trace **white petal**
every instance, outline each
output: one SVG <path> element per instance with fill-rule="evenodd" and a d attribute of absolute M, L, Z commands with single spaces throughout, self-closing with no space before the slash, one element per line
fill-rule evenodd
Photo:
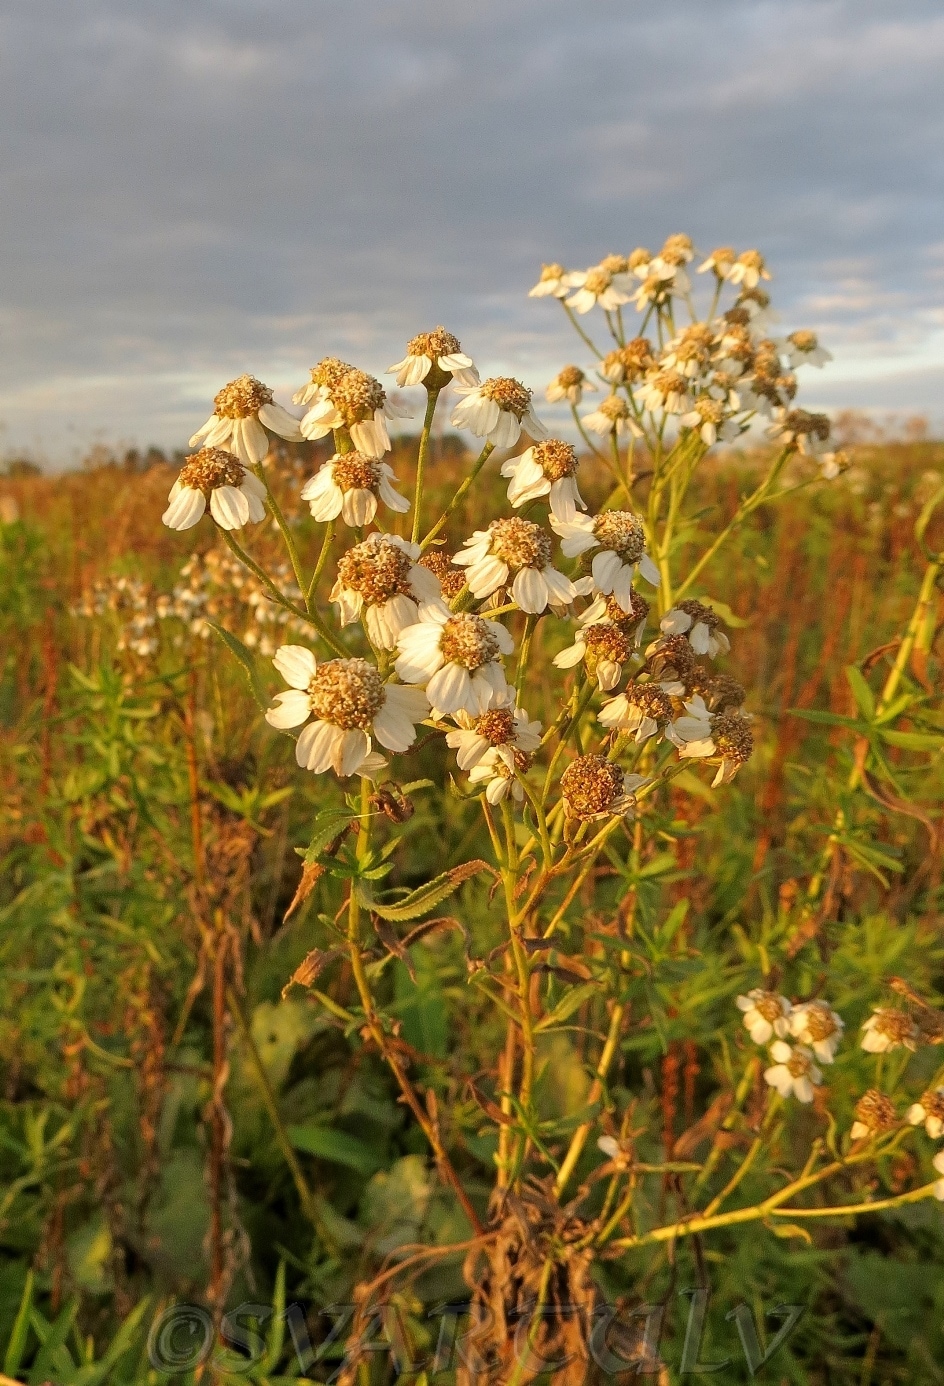
<path fill-rule="evenodd" d="M 542 573 L 534 568 L 523 568 L 516 575 L 511 589 L 512 597 L 522 611 L 532 614 L 539 614 L 546 609 L 548 601 L 548 586 Z"/>
<path fill-rule="evenodd" d="M 276 695 L 275 701 L 276 705 L 265 712 L 265 719 L 269 725 L 279 729 L 293 728 L 305 722 L 311 714 L 311 706 L 308 693 L 293 689 Z"/>
<path fill-rule="evenodd" d="M 304 690 L 308 688 L 317 668 L 317 661 L 312 651 L 305 647 L 294 645 L 282 645 L 276 652 L 272 663 L 292 689 Z"/>
<path fill-rule="evenodd" d="M 227 531 L 240 528 L 249 521 L 250 510 L 248 498 L 237 488 L 230 486 L 216 487 L 211 493 L 210 502 L 210 513 L 219 526 Z"/>
<path fill-rule="evenodd" d="M 474 704 L 470 707 L 472 699 L 471 680 L 468 670 L 456 663 L 447 663 L 429 681 L 426 691 L 431 705 L 444 713 L 452 713 L 464 708 L 470 711 L 478 711 Z"/>
<path fill-rule="evenodd" d="M 300 441 L 302 437 L 298 421 L 281 406 L 273 401 L 261 406 L 258 412 L 258 417 L 261 423 L 283 438 L 289 441 Z"/>
<path fill-rule="evenodd" d="M 206 509 L 206 501 L 202 491 L 184 486 L 172 500 L 162 516 L 163 523 L 172 529 L 180 531 L 188 529 L 199 521 Z"/>

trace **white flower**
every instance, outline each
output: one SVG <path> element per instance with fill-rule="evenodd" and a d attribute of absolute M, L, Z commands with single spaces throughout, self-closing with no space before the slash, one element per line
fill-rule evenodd
<path fill-rule="evenodd" d="M 724 280 L 728 278 L 736 260 L 736 253 L 733 247 L 727 246 L 715 248 L 698 268 L 698 273 L 704 273 L 713 270 L 718 279 Z"/>
<path fill-rule="evenodd" d="M 353 365 L 334 357 L 325 357 L 310 369 L 310 380 L 293 395 L 293 402 L 297 404 L 310 404 L 314 400 L 323 400 L 329 398 L 332 390 L 346 374 L 356 369 Z"/>
<path fill-rule="evenodd" d="M 614 433 L 618 436 L 628 433 L 637 438 L 643 436 L 642 430 L 634 418 L 627 400 L 620 395 L 612 394 L 601 401 L 596 410 L 583 416 L 582 422 L 586 428 L 600 436 L 607 436 Z"/>
<path fill-rule="evenodd" d="M 342 626 L 350 624 L 363 615 L 368 635 L 375 648 L 394 650 L 401 630 L 418 621 L 418 604 L 441 599 L 440 583 L 432 572 L 415 561 L 421 556 L 419 546 L 394 535 L 373 533 L 343 554 L 338 563 L 337 578 L 329 599 L 338 604 Z"/>
<path fill-rule="evenodd" d="M 645 531 L 642 521 L 630 511 L 603 511 L 595 517 L 579 515 L 568 521 L 562 521 L 551 515 L 550 525 L 561 538 L 563 554 L 571 559 L 594 549 L 598 550 L 590 563 L 595 591 L 604 596 L 612 594 L 627 615 L 632 612 L 632 583 L 637 571 L 652 585 L 658 586 L 660 581 L 659 570 L 646 552 Z"/>
<path fill-rule="evenodd" d="M 579 272 L 573 272 L 567 275 L 565 280 L 567 287 L 576 291 L 565 300 L 568 307 L 572 307 L 577 313 L 585 314 L 597 305 L 608 311 L 613 311 L 630 301 L 630 296 L 625 290 L 629 283 L 628 274 L 614 274 L 601 265 Z"/>
<path fill-rule="evenodd" d="M 850 1130 L 851 1140 L 872 1139 L 896 1127 L 898 1119 L 894 1103 L 887 1095 L 876 1089 L 870 1089 L 863 1094 L 854 1108 L 856 1119 Z"/>
<path fill-rule="evenodd" d="M 592 382 L 588 380 L 583 370 L 575 365 L 566 365 L 546 388 L 545 397 L 549 403 L 556 403 L 565 400 L 574 407 L 580 403 L 584 391 L 596 392 L 598 387 Z"/>
<path fill-rule="evenodd" d="M 296 760 L 301 767 L 319 773 L 331 768 L 342 777 L 378 767 L 371 760 L 373 735 L 389 751 L 406 751 L 416 739 L 416 724 L 425 717 L 430 707 L 425 693 L 420 688 L 384 683 L 376 667 L 362 659 L 333 659 L 320 664 L 308 647 L 290 645 L 280 647 L 272 661 L 289 685 L 289 691 L 276 696 L 275 705 L 266 712 L 267 723 L 284 730 L 306 724 L 296 743 Z"/>
<path fill-rule="evenodd" d="M 804 410 L 779 408 L 774 410 L 775 422 L 767 429 L 767 436 L 777 440 L 786 445 L 794 445 L 801 454 L 814 457 L 821 457 L 830 439 L 831 426 L 827 416 L 820 413 L 810 413 Z"/>
<path fill-rule="evenodd" d="M 711 447 L 720 439 L 725 442 L 730 442 L 739 437 L 742 431 L 740 426 L 733 418 L 726 416 L 725 404 L 736 409 L 741 404 L 736 394 L 729 392 L 726 402 L 705 394 L 695 400 L 693 408 L 680 416 L 679 422 L 682 426 L 696 430 L 706 446 Z"/>
<path fill-rule="evenodd" d="M 395 374 L 400 387 L 416 385 L 428 380 L 432 387 L 438 389 L 447 384 L 449 375 L 460 385 L 473 386 L 479 384 L 479 374 L 471 358 L 462 352 L 459 340 L 440 325 L 431 332 L 417 335 L 407 345 L 407 354 L 403 359 L 387 368 L 387 373 Z"/>
<path fill-rule="evenodd" d="M 453 411 L 451 422 L 455 427 L 468 429 L 477 436 L 487 438 L 497 449 L 513 446 L 518 440 L 523 428 L 535 441 L 547 438 L 547 431 L 534 414 L 531 402 L 532 392 L 520 382 L 512 378 L 497 377 L 489 379 L 477 386 L 457 388 L 456 393 L 463 396 Z"/>
<path fill-rule="evenodd" d="M 470 770 L 469 779 L 471 784 L 486 784 L 486 798 L 491 805 L 499 804 L 510 795 L 519 803 L 523 801 L 525 796 L 523 788 L 516 776 L 515 769 L 511 768 L 495 756 L 494 752 L 490 752 Z"/>
<path fill-rule="evenodd" d="M 355 449 L 369 458 L 379 458 L 391 447 L 387 419 L 412 417 L 410 411 L 389 400 L 379 381 L 362 371 L 348 367 L 331 386 L 318 386 L 316 399 L 300 422 L 301 433 L 308 440 L 317 439 L 336 429 L 347 428 Z M 311 374 L 314 382 L 315 368 Z"/>
<path fill-rule="evenodd" d="M 551 565 L 552 541 L 541 526 L 518 517 L 492 521 L 487 530 L 476 531 L 453 558 L 454 565 L 466 567 L 468 584 L 473 596 L 481 600 L 508 584 L 512 573 L 511 597 L 521 610 L 533 614 L 540 614 L 550 604 L 556 607 L 568 606 L 577 594 L 574 584 Z"/>
<path fill-rule="evenodd" d="M 632 657 L 640 644 L 642 631 L 649 609 L 648 603 L 633 589 L 631 614 L 627 615 L 613 598 L 599 598 L 583 613 L 573 644 L 559 652 L 552 661 L 557 668 L 571 668 L 583 660 L 591 677 L 595 677 L 601 691 L 610 691 L 619 684 L 623 667 Z"/>
<path fill-rule="evenodd" d="M 730 649 L 730 641 L 720 628 L 721 620 L 711 608 L 693 600 L 686 600 L 666 613 L 660 621 L 660 630 L 667 636 L 685 634 L 695 654 L 713 658 L 720 653 L 727 653 Z"/>
<path fill-rule="evenodd" d="M 622 346 L 610 351 L 603 359 L 599 368 L 599 374 L 613 386 L 638 381 L 653 365 L 652 343 L 645 337 L 635 337 Z"/>
<path fill-rule="evenodd" d="M 657 368 L 649 372 L 637 393 L 637 399 L 648 409 L 652 411 L 664 410 L 668 414 L 684 415 L 690 412 L 693 406 L 690 394 L 690 379 L 677 370 Z"/>
<path fill-rule="evenodd" d="M 736 1005 L 743 1013 L 743 1022 L 754 1042 L 760 1045 L 766 1044 L 774 1037 L 784 1039 L 790 1032 L 791 1004 L 787 998 L 762 988 L 754 988 L 746 994 L 736 997 Z"/>
<path fill-rule="evenodd" d="M 925 1092 L 919 1102 L 911 1105 L 907 1113 L 907 1121 L 914 1126 L 924 1124 L 928 1136 L 935 1140 L 944 1135 L 944 1087 L 939 1086 Z"/>
<path fill-rule="evenodd" d="M 312 516 L 318 521 L 327 521 L 341 516 L 347 525 L 359 527 L 371 522 L 377 513 L 378 497 L 391 510 L 401 513 L 409 510 L 411 503 L 392 488 L 396 477 L 388 464 L 356 451 L 333 455 L 304 486 L 300 496 L 309 502 Z"/>
<path fill-rule="evenodd" d="M 944 1175 L 944 1149 L 933 1158 L 932 1165 L 936 1172 Z M 939 1200 L 944 1201 L 944 1177 L 935 1183 L 934 1193 L 934 1197 Z"/>
<path fill-rule="evenodd" d="M 794 368 L 807 364 L 821 369 L 825 364 L 833 359 L 832 354 L 820 345 L 816 334 L 807 330 L 799 330 L 789 335 L 783 342 L 777 344 L 787 355 L 790 366 Z"/>
<path fill-rule="evenodd" d="M 676 718 L 667 730 L 667 737 L 679 748 L 680 758 L 706 758 L 716 754 L 716 748 L 712 735 L 712 717 L 700 695 L 696 695 L 685 703 L 686 714 Z"/>
<path fill-rule="evenodd" d="M 447 733 L 446 744 L 457 751 L 457 764 L 461 770 L 470 770 L 487 756 L 493 753 L 492 764 L 496 758 L 514 770 L 516 751 L 531 757 L 541 746 L 541 722 L 529 720 L 527 712 L 520 708 L 496 707 L 474 717 L 462 710 L 454 715 L 459 728 Z"/>
<path fill-rule="evenodd" d="M 775 1062 L 764 1071 L 764 1080 L 784 1098 L 792 1095 L 803 1104 L 813 1101 L 815 1087 L 823 1080 L 821 1071 L 814 1062 L 814 1056 L 811 1050 L 803 1046 L 792 1047 L 782 1039 L 776 1041 L 771 1047 L 770 1053 Z"/>
<path fill-rule="evenodd" d="M 398 642 L 400 654 L 395 666 L 398 676 L 405 682 L 425 685 L 435 718 L 464 711 L 475 717 L 492 708 L 506 705 L 513 699 L 513 690 L 507 685 L 500 656 L 513 653 L 513 641 L 503 625 L 468 613 L 453 614 L 443 603 L 428 603 L 420 607 L 418 622 L 401 631 Z"/>
<path fill-rule="evenodd" d="M 519 456 L 506 460 L 501 469 L 501 476 L 510 479 L 508 499 L 514 509 L 548 494 L 551 513 L 559 520 L 573 519 L 577 509 L 586 510 L 586 505 L 579 493 L 575 476 L 579 463 L 575 448 L 564 440 L 548 439 L 533 446 Z"/>
<path fill-rule="evenodd" d="M 811 1048 L 820 1062 L 829 1064 L 833 1062 L 844 1032 L 844 1020 L 824 1001 L 813 1000 L 798 1005 L 793 1008 L 790 1018 L 791 1033 L 803 1043 Z"/>
<path fill-rule="evenodd" d="M 624 693 L 606 702 L 598 713 L 598 720 L 605 726 L 613 730 L 634 733 L 635 742 L 640 743 L 652 736 L 661 735 L 671 717 L 672 707 L 670 699 L 657 683 L 630 683 Z"/>
<path fill-rule="evenodd" d="M 265 427 L 289 441 L 301 441 L 299 422 L 273 400 L 273 391 L 251 376 L 244 375 L 225 386 L 214 398 L 215 412 L 190 439 L 190 446 L 194 447 L 202 440 L 205 448 L 223 448 L 233 453 L 248 467 L 261 463 L 268 453 L 269 445 Z"/>
<path fill-rule="evenodd" d="M 225 530 L 237 529 L 249 522 L 258 522 L 265 518 L 265 487 L 254 474 L 248 471 L 232 452 L 216 447 L 206 447 L 189 458 L 172 487 L 168 496 L 169 504 L 162 517 L 163 523 L 174 530 L 186 530 L 197 523 L 206 510 L 208 496 L 211 517 Z"/>
<path fill-rule="evenodd" d="M 917 1048 L 920 1038 L 920 1033 L 912 1017 L 906 1012 L 897 1010 L 877 1008 L 862 1026 L 861 1047 L 867 1052 L 880 1054 L 903 1047 L 913 1051 Z"/>
<path fill-rule="evenodd" d="M 553 296 L 557 298 L 563 298 L 568 290 L 567 275 L 563 266 L 555 263 L 543 264 L 539 280 L 529 292 L 529 297 L 538 297 Z"/>
<path fill-rule="evenodd" d="M 754 289 L 761 278 L 769 280 L 771 276 L 767 270 L 762 255 L 756 250 L 748 250 L 739 255 L 727 274 L 728 282 L 736 284 L 742 284 L 748 289 Z"/>

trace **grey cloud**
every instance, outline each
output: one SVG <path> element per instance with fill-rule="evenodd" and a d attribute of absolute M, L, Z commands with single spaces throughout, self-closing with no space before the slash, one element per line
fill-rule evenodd
<path fill-rule="evenodd" d="M 662 11 L 620 0 L 483 0 L 466 10 L 426 0 L 139 0 L 131 7 L 114 0 L 18 0 L 0 20 L 0 113 L 7 136 L 0 166 L 0 333 L 4 362 L 0 409 L 7 445 L 36 442 L 58 459 L 91 435 L 179 444 L 202 417 L 216 384 L 246 367 L 287 389 L 318 354 L 335 349 L 381 371 L 413 331 L 440 320 L 454 327 L 486 368 L 514 368 L 536 386 L 575 349 L 559 311 L 524 297 L 542 258 L 578 264 L 687 228 L 700 244 L 758 244 L 770 255 L 783 318 L 820 327 L 838 358 L 835 385 L 816 379 L 817 399 L 836 407 L 881 391 L 880 407 L 914 408 L 922 390 L 934 410 L 941 337 L 940 179 L 944 129 L 944 17 L 934 0 L 907 0 L 893 9 L 881 0 L 680 0 Z"/>

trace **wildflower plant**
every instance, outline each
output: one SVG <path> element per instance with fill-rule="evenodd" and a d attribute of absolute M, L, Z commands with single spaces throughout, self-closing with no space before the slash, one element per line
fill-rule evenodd
<path fill-rule="evenodd" d="M 729 543 L 753 513 L 844 470 L 826 418 L 798 408 L 798 370 L 830 359 L 811 331 L 775 337 L 766 261 L 756 250 L 698 252 L 688 236 L 671 236 L 656 254 L 640 248 L 579 271 L 547 264 L 530 296 L 558 304 L 578 335 L 583 363 L 563 365 L 545 392 L 572 437 L 554 437 L 531 387 L 514 377 L 486 377 L 445 327 L 414 335 L 390 370 L 402 390 L 426 391 L 413 471 L 389 465 L 390 422 L 409 411 L 369 374 L 334 357 L 323 358 L 295 397 L 297 420 L 249 375 L 224 388 L 173 488 L 164 521 L 171 530 L 215 525 L 229 552 L 223 569 L 275 615 L 285 637 L 221 633 L 263 700 L 270 736 L 293 737 L 298 792 L 321 806 L 298 848 L 304 862 L 293 909 L 317 900 L 324 936 L 285 983 L 304 989 L 329 1026 L 382 1062 L 452 1211 L 454 1236 L 429 1247 L 429 1260 L 464 1254 L 464 1277 L 503 1380 L 522 1380 L 511 1324 L 528 1295 L 542 1307 L 528 1344 L 552 1362 L 566 1345 L 586 1361 L 605 1283 L 629 1293 L 675 1244 L 755 1223 L 775 1237 L 806 1237 L 805 1223 L 944 1196 L 944 1168 L 931 1145 L 944 1136 L 944 1021 L 934 1003 L 909 992 L 861 1017 L 844 1017 L 826 972 L 817 982 L 803 949 L 816 942 L 816 926 L 758 943 L 738 919 L 740 958 L 719 976 L 701 967 L 707 936 L 689 923 L 681 850 L 755 752 L 752 670 L 737 658 L 737 618 L 707 585 Z M 448 1056 L 404 1037 L 403 995 L 436 937 L 453 960 L 448 1003 L 471 1020 L 469 1050 Z M 724 523 L 696 509 L 698 479 L 749 429 L 776 445 Z M 289 441 L 332 439 L 287 515 L 266 460 L 267 430 Z M 476 441 L 474 458 L 444 505 L 432 449 L 437 408 L 446 389 L 455 394 L 451 423 Z M 859 687 L 866 730 L 857 789 L 880 734 L 899 715 L 903 667 L 879 700 Z M 908 1139 L 923 1153 L 924 1173 L 887 1193 L 875 1187 Z M 194 559 L 168 613 L 185 623 L 206 616 Z M 679 1133 L 671 1056 L 704 1045 L 686 1080 L 687 1126 Z M 809 918 L 849 828 L 837 817 L 820 875 L 805 900 Z M 449 818 L 462 821 L 460 860 L 441 861 L 437 835 Z M 833 1101 L 832 1075 L 853 1062 L 877 1065 L 854 1094 L 848 1081 Z M 279 534 L 285 557 L 276 564 L 252 546 L 258 531 Z M 344 1382 L 362 1365 L 358 1319 L 350 1335 Z M 910 1091 L 907 1064 L 918 1052 L 933 1054 Z M 910 644 L 928 640 L 925 610 L 914 620 Z M 434 844 L 416 859 L 420 819 Z M 324 980 L 344 968 L 346 993 Z"/>

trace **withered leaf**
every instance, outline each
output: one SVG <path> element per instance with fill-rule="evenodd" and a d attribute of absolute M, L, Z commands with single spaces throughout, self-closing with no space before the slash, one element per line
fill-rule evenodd
<path fill-rule="evenodd" d="M 283 988 L 281 993 L 283 1000 L 293 985 L 310 986 L 315 982 L 325 968 L 337 958 L 345 955 L 343 949 L 337 948 L 322 950 L 316 948 L 310 951 Z"/>

